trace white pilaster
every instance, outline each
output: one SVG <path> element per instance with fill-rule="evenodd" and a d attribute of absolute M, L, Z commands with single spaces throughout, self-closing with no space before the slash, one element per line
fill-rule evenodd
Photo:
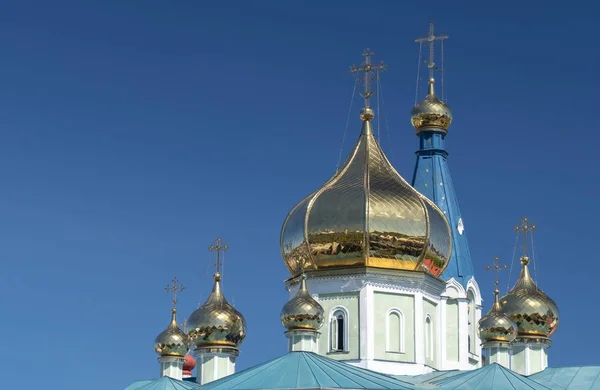
<path fill-rule="evenodd" d="M 237 349 L 231 348 L 205 348 L 194 350 L 194 356 L 197 361 L 197 383 L 203 385 L 235 373 L 235 362 L 239 352 Z"/>
<path fill-rule="evenodd" d="M 414 296 L 414 314 L 415 322 L 414 326 L 415 346 L 415 363 L 420 364 L 425 364 L 425 341 L 424 337 L 425 319 L 423 312 L 423 294 L 420 292 L 416 292 Z"/>
<path fill-rule="evenodd" d="M 440 329 L 439 333 L 440 337 L 439 345 L 440 345 L 438 356 L 438 366 L 441 370 L 445 370 L 444 363 L 446 361 L 446 357 L 447 339 L 446 340 L 447 332 L 447 303 L 448 297 L 442 295 L 440 302 L 438 306 L 439 310 L 439 316 L 440 320 L 438 321 L 440 325 L 439 327 Z"/>
<path fill-rule="evenodd" d="M 458 307 L 459 337 L 459 361 L 460 369 L 465 370 L 469 368 L 469 352 L 468 337 L 469 329 L 468 322 L 469 318 L 468 307 L 468 302 L 467 298 L 457 298 L 458 303 Z"/>
<path fill-rule="evenodd" d="M 182 380 L 183 374 L 183 365 L 186 359 L 181 357 L 167 356 L 157 358 L 160 365 L 160 377 L 167 376 L 177 380 Z"/>
<path fill-rule="evenodd" d="M 368 284 L 361 289 L 359 294 L 360 326 L 359 336 L 360 338 L 360 359 L 366 361 L 372 361 L 375 356 L 375 342 L 374 344 L 375 336 L 374 311 L 374 287 Z"/>

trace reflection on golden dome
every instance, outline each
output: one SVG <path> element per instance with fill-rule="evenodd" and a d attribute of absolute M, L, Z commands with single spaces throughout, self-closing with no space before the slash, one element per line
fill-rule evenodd
<path fill-rule="evenodd" d="M 292 276 L 297 276 L 305 269 L 328 269 L 361 266 L 427 272 L 435 276 L 441 275 L 448 263 L 452 247 L 450 227 L 442 211 L 432 202 L 413 188 L 392 166 L 374 137 L 371 126 L 373 112 L 367 105 L 360 116 L 363 121 L 362 133 L 356 145 L 338 172 L 318 190 L 304 199 L 291 210 L 284 223 L 281 235 L 281 251 L 286 265 Z"/>
<path fill-rule="evenodd" d="M 294 297 L 285 304 L 281 312 L 281 320 L 283 325 L 289 330 L 297 329 L 316 330 L 320 329 L 324 320 L 324 309 L 308 292 L 306 285 L 306 276 L 302 274 L 300 288 Z"/>
<path fill-rule="evenodd" d="M 178 357 L 185 357 L 189 350 L 189 337 L 178 327 L 176 319 L 176 308 L 172 308 L 172 319 L 167 329 L 162 332 L 156 337 L 154 347 L 156 353 L 163 357 L 169 356 Z"/>
<path fill-rule="evenodd" d="M 239 346 L 245 338 L 246 332 L 246 325 L 245 320 L 241 314 L 232 306 L 228 302 L 222 293 L 220 285 L 221 274 L 216 273 L 214 277 L 215 284 L 212 292 L 208 299 L 202 306 L 192 313 L 188 320 L 188 333 L 193 344 L 198 348 L 207 347 L 230 347 L 235 348 Z"/>
<path fill-rule="evenodd" d="M 521 258 L 522 268 L 519 279 L 515 285 L 506 296 L 500 299 L 501 312 L 505 314 L 515 322 L 518 328 L 518 337 L 523 337 L 544 338 L 553 334 L 557 328 L 559 321 L 559 312 L 556 303 L 549 297 L 540 290 L 531 277 L 528 269 L 529 259 L 526 255 Z"/>
<path fill-rule="evenodd" d="M 494 291 L 494 302 L 489 312 L 479 320 L 479 335 L 483 343 L 490 342 L 512 342 L 515 338 L 517 334 L 517 327 L 515 323 L 504 314 L 501 311 L 498 295 L 500 290 L 496 289 Z"/>
<path fill-rule="evenodd" d="M 417 133 L 419 133 L 421 129 L 438 130 L 441 132 L 446 133 L 453 119 L 452 112 L 449 107 L 436 96 L 434 90 L 434 80 L 432 77 L 429 81 L 429 91 L 427 96 L 412 109 L 411 114 L 411 123 L 416 129 Z"/>

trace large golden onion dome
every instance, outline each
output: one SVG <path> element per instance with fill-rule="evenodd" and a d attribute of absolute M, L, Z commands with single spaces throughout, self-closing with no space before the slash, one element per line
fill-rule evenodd
<path fill-rule="evenodd" d="M 183 358 L 188 353 L 190 344 L 188 336 L 178 327 L 176 317 L 176 308 L 173 308 L 171 321 L 167 329 L 160 333 L 155 339 L 154 348 L 157 354 L 158 354 L 162 357 L 170 356 Z"/>
<path fill-rule="evenodd" d="M 522 268 L 519 279 L 507 295 L 500 299 L 501 312 L 505 314 L 515 322 L 518 328 L 518 337 L 543 338 L 549 337 L 556 331 L 559 321 L 559 312 L 556 303 L 549 297 L 540 290 L 530 275 L 528 266 L 529 258 L 524 255 L 521 259 Z"/>
<path fill-rule="evenodd" d="M 296 277 L 305 269 L 328 269 L 361 266 L 413 271 L 424 271 L 439 277 L 447 266 L 452 248 L 451 231 L 443 212 L 432 202 L 413 188 L 392 166 L 374 137 L 371 125 L 373 110 L 366 105 L 361 114 L 362 131 L 356 145 L 340 169 L 322 187 L 305 198 L 290 211 L 282 228 L 280 245 L 285 264 L 291 274 Z"/>
<path fill-rule="evenodd" d="M 411 110 L 411 123 L 415 128 L 417 133 L 424 129 L 441 132 L 445 134 L 453 119 L 452 112 L 449 107 L 436 96 L 434 90 L 434 85 L 435 81 L 432 77 L 429 81 L 429 88 L 428 95 Z"/>
<path fill-rule="evenodd" d="M 501 312 L 501 309 L 498 297 L 499 295 L 499 289 L 494 289 L 494 302 L 489 312 L 479 320 L 479 335 L 483 343 L 490 342 L 511 342 L 516 338 L 517 332 L 517 325 L 507 316 Z"/>
<path fill-rule="evenodd" d="M 285 328 L 289 330 L 299 329 L 312 330 L 316 330 L 320 329 L 324 321 L 324 309 L 308 292 L 306 285 L 306 276 L 302 274 L 300 288 L 294 297 L 285 304 L 281 312 L 281 321 Z"/>
<path fill-rule="evenodd" d="M 208 299 L 202 306 L 192 313 L 188 320 L 188 334 L 193 344 L 198 348 L 217 347 L 227 347 L 236 348 L 241 344 L 245 337 L 246 333 L 246 325 L 244 317 L 232 306 L 228 302 L 222 293 L 220 285 L 221 276 L 217 272 L 214 277 L 215 284 L 212 292 Z"/>

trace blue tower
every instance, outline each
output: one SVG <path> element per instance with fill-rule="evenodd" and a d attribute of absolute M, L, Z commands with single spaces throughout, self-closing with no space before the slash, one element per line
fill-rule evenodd
<path fill-rule="evenodd" d="M 432 22 L 429 31 L 429 36 L 417 39 L 416 42 L 422 44 L 427 41 L 429 48 L 429 58 L 426 62 L 429 69 L 429 82 L 428 93 L 424 100 L 415 105 L 411 112 L 411 121 L 420 140 L 420 148 L 416 153 L 417 159 L 412 182 L 413 187 L 433 201 L 444 213 L 451 227 L 453 235 L 453 248 L 449 265 L 441 278 L 447 280 L 454 278 L 465 287 L 473 275 L 473 267 L 463 221 L 447 162 L 448 153 L 445 149 L 445 138 L 452 120 L 452 113 L 449 107 L 436 96 L 434 88 L 435 83 L 434 72 L 437 68 L 434 62 L 434 45 L 436 41 L 442 41 L 449 36 L 443 35 L 435 36 Z"/>

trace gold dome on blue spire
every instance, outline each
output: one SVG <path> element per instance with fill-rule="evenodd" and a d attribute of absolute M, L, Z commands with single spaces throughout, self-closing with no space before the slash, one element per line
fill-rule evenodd
<path fill-rule="evenodd" d="M 433 131 L 438 130 L 441 132 L 446 133 L 448 128 L 452 122 L 453 117 L 450 108 L 436 96 L 434 88 L 435 81 L 432 77 L 429 81 L 429 86 L 428 95 L 411 110 L 411 122 L 418 134 L 422 129 L 433 130 Z"/>
<path fill-rule="evenodd" d="M 353 267 L 372 267 L 390 269 L 426 272 L 439 277 L 446 267 L 452 250 L 451 231 L 443 212 L 432 202 L 413 188 L 392 166 L 374 136 L 371 123 L 375 115 L 369 104 L 369 99 L 373 92 L 369 88 L 370 73 L 378 67 L 370 63 L 371 54 L 367 49 L 364 64 L 351 70 L 364 73 L 365 91 L 362 95 L 365 99 L 365 105 L 361 113 L 362 131 L 357 143 L 339 170 L 323 186 L 296 205 L 289 213 L 282 228 L 280 246 L 285 265 L 293 276 L 299 275 L 304 269 L 329 269 Z"/>
<path fill-rule="evenodd" d="M 316 330 L 320 329 L 324 321 L 324 309 L 308 292 L 306 285 L 306 275 L 302 273 L 300 287 L 295 296 L 284 305 L 281 312 L 281 322 L 287 330 L 297 329 Z"/>

